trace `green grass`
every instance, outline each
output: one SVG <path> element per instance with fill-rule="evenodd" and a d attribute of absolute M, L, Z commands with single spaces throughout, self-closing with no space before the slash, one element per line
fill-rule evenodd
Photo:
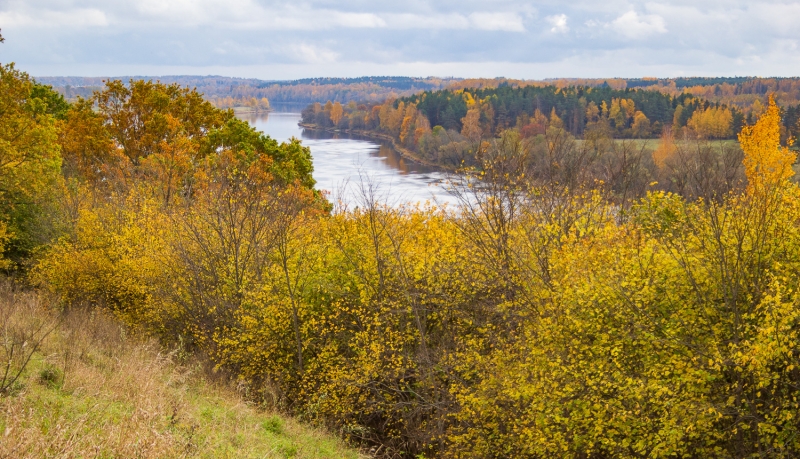
<path fill-rule="evenodd" d="M 333 436 L 274 413 L 266 412 L 244 402 L 228 384 L 205 378 L 199 366 L 179 365 L 155 343 L 131 339 L 115 320 L 97 313 L 72 312 L 62 320 L 54 316 L 35 293 L 9 294 L 7 286 L 0 288 L 0 331 L 30 329 L 35 324 L 59 319 L 60 324 L 41 344 L 13 391 L 0 398 L 0 457 L 31 458 L 91 457 L 96 458 L 363 458 Z M 0 362 L 4 361 L 4 350 L 0 345 Z"/>

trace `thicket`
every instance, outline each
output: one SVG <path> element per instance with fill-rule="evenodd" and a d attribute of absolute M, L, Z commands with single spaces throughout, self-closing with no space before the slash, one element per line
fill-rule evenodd
<path fill-rule="evenodd" d="M 533 149 L 512 129 L 481 148 L 475 164 L 450 186 L 461 204 L 455 209 L 413 206 L 388 207 L 377 200 L 381 192 L 368 182 L 361 183 L 359 207 L 331 206 L 314 189 L 309 151 L 297 143 L 278 144 L 202 101 L 195 92 L 149 83 L 110 84 L 90 101 L 73 105 L 62 121 L 40 116 L 38 126 L 50 133 L 56 165 L 53 226 L 61 236 L 36 250 L 29 278 L 71 304 L 110 310 L 134 329 L 200 352 L 239 378 L 251 397 L 327 427 L 388 457 L 788 457 L 800 453 L 797 389 L 800 378 L 798 270 L 800 266 L 800 188 L 790 181 L 795 155 L 781 144 L 780 110 L 773 102 L 756 124 L 741 130 L 739 156 L 680 141 L 650 160 L 659 168 L 684 168 L 686 180 L 682 194 L 648 190 L 649 183 L 597 182 L 586 159 L 564 129 L 548 126 L 542 135 L 548 148 Z M 708 170 L 709 165 L 742 173 L 741 187 Z M 3 66 L 9 81 L 30 85 L 25 75 Z M 30 92 L 8 104 L 27 104 Z M 8 241 L 25 239 L 15 229 Z"/>

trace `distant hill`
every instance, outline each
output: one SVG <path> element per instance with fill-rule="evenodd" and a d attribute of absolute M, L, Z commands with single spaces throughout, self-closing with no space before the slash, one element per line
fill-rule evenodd
<path fill-rule="evenodd" d="M 112 77 L 125 81 L 132 79 L 158 80 L 165 83 L 174 83 L 195 88 L 220 108 L 249 105 L 266 98 L 273 104 L 306 104 L 316 102 L 381 102 L 389 98 L 401 98 L 427 91 L 451 89 L 541 86 L 570 87 L 608 87 L 615 90 L 636 89 L 654 90 L 676 97 L 682 94 L 688 94 L 716 103 L 722 103 L 747 109 L 758 99 L 763 103 L 768 94 L 774 94 L 778 103 L 785 107 L 800 103 L 800 78 L 720 77 L 643 78 L 629 79 L 618 78 L 522 80 L 504 78 L 474 79 L 428 77 L 424 78 L 393 76 L 369 76 L 354 78 L 313 78 L 279 81 L 213 76 L 179 76 L 134 76 Z M 103 85 L 107 77 L 40 77 L 37 81 L 50 85 L 70 99 L 89 96 Z"/>
<path fill-rule="evenodd" d="M 126 81 L 132 79 L 157 80 L 169 84 L 174 83 L 195 88 L 218 106 L 226 107 L 238 101 L 267 98 L 272 103 L 290 103 L 305 104 L 318 101 L 338 101 L 344 103 L 352 101 L 382 101 L 390 97 L 394 98 L 412 95 L 423 91 L 443 89 L 460 80 L 452 78 L 425 78 L 381 76 L 352 78 L 315 78 L 285 81 L 273 81 L 215 76 L 123 76 L 119 77 L 39 77 L 37 81 L 52 86 L 68 99 L 91 96 L 92 92 L 103 86 L 105 80 L 114 79 Z"/>

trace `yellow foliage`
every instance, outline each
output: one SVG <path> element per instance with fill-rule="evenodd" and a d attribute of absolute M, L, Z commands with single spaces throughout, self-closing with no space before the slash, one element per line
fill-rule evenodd
<path fill-rule="evenodd" d="M 555 107 L 552 108 L 549 120 L 549 126 L 551 126 L 557 128 L 562 128 L 563 130 L 564 125 L 563 120 L 557 115 Z"/>
<path fill-rule="evenodd" d="M 722 107 L 719 108 L 713 107 L 704 110 L 700 109 L 695 110 L 686 125 L 703 138 L 717 139 L 730 137 L 732 133 L 733 116 L 731 112 L 728 108 Z"/>
<path fill-rule="evenodd" d="M 754 193 L 763 193 L 786 182 L 794 173 L 792 166 L 796 160 L 796 155 L 786 147 L 780 146 L 780 110 L 771 97 L 768 106 L 764 113 L 753 126 L 746 126 L 739 135 L 739 141 L 745 154 L 744 162 L 746 175 L 749 182 L 749 189 Z"/>
<path fill-rule="evenodd" d="M 330 118 L 334 125 L 337 126 L 342 118 L 344 113 L 344 109 L 340 102 L 336 101 L 332 106 L 330 112 Z"/>
<path fill-rule="evenodd" d="M 81 211 L 77 222 L 74 239 L 66 238 L 53 246 L 46 257 L 38 265 L 33 276 L 42 286 L 60 295 L 67 304 L 80 304 L 107 308 L 118 314 L 128 325 L 138 328 L 159 328 L 158 311 L 153 310 L 152 295 L 160 277 L 162 266 L 159 259 L 164 253 L 158 241 L 166 228 L 164 216 L 155 211 L 153 202 L 137 204 L 132 198 L 123 209 L 102 208 L 93 211 L 85 209 Z"/>
<path fill-rule="evenodd" d="M 400 132 L 398 137 L 403 145 L 409 138 L 409 134 L 413 134 L 415 124 L 418 113 L 416 109 L 416 104 L 408 104 L 405 109 L 401 126 L 400 127 Z"/>
<path fill-rule="evenodd" d="M 648 118 L 640 111 L 636 111 L 633 116 L 633 121 L 631 127 L 634 136 L 638 137 L 645 138 L 650 136 L 650 122 Z"/>

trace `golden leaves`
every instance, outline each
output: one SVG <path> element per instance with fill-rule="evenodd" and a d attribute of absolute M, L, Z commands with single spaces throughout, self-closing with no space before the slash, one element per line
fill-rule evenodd
<path fill-rule="evenodd" d="M 753 126 L 745 126 L 739 136 L 739 140 L 741 147 L 745 154 L 744 163 L 751 193 L 762 194 L 785 183 L 794 173 L 792 166 L 796 160 L 796 154 L 780 144 L 780 132 L 781 120 L 780 109 L 775 103 L 774 99 L 770 98 L 769 105 L 764 113 Z"/>
<path fill-rule="evenodd" d="M 702 138 L 713 139 L 721 139 L 730 137 L 732 133 L 733 115 L 730 109 L 726 107 L 710 107 L 706 109 L 700 108 L 694 111 L 691 118 L 687 121 L 687 126 Z"/>

